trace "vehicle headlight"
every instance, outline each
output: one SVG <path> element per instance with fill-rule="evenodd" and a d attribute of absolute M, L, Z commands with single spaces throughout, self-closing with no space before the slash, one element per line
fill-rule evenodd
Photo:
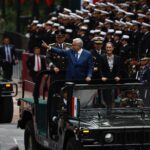
<path fill-rule="evenodd" d="M 105 142 L 109 143 L 113 142 L 114 138 L 113 134 L 109 133 L 107 133 L 104 138 L 105 138 Z"/>

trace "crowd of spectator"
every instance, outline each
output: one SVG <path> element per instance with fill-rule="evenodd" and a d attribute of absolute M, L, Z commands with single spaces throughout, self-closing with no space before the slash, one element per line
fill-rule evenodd
<path fill-rule="evenodd" d="M 47 51 L 46 48 L 42 47 L 42 43 L 43 41 L 52 46 L 68 50 L 71 46 L 72 41 L 74 38 L 78 38 L 82 39 L 83 43 L 83 48 L 91 52 L 93 56 L 94 66 L 94 71 L 95 73 L 93 77 L 95 77 L 96 71 L 101 70 L 101 62 L 97 56 L 98 55 L 104 55 L 106 52 L 106 43 L 110 42 L 113 47 L 113 54 L 119 56 L 120 59 L 123 65 L 122 64 L 121 76 L 125 78 L 129 77 L 138 79 L 143 80 L 149 80 L 150 78 L 150 26 L 150 10 L 148 2 L 146 0 L 132 1 L 127 1 L 120 3 L 118 3 L 113 0 L 98 0 L 100 2 L 92 3 L 88 0 L 83 0 L 82 9 L 73 11 L 69 9 L 65 8 L 61 11 L 57 11 L 54 15 L 44 22 L 40 22 L 39 20 L 33 20 L 28 29 L 28 33 L 26 34 L 29 38 L 28 51 L 33 54 L 35 47 L 40 47 L 42 55 L 46 55 Z M 48 65 L 53 65 L 53 67 L 58 73 L 60 69 L 64 71 L 66 66 L 62 66 L 62 64 L 65 64 L 65 59 L 61 57 L 51 56 L 52 62 Z M 146 77 L 144 76 L 146 71 Z M 98 78 L 97 74 L 95 78 Z M 58 43 L 58 45 L 55 44 Z"/>

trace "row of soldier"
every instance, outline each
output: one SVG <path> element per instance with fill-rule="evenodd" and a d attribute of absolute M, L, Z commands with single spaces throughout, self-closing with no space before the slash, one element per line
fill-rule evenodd
<path fill-rule="evenodd" d="M 37 46 L 41 48 L 41 54 L 46 54 L 46 49 L 41 46 L 43 41 L 44 41 L 54 47 L 58 47 L 62 49 L 67 49 L 71 47 L 72 39 L 77 38 L 81 38 L 84 44 L 83 47 L 88 50 L 92 52 L 93 56 L 95 70 L 97 70 L 95 66 L 99 65 L 99 61 L 95 55 L 103 53 L 106 53 L 105 48 L 107 42 L 112 42 L 114 47 L 113 54 L 120 56 L 124 66 L 123 77 L 134 77 L 138 78 L 137 72 L 141 66 L 140 61 L 144 57 L 150 57 L 150 24 L 149 26 L 150 18 L 150 11 L 147 6 L 143 6 L 142 10 L 139 9 L 139 2 L 123 3 L 119 4 L 111 2 L 98 2 L 95 4 L 90 3 L 88 0 L 83 0 L 83 10 L 76 10 L 75 14 L 71 10 L 64 8 L 62 13 L 57 13 L 43 24 L 39 23 L 37 20 L 33 20 L 32 24 L 30 26 L 30 30 L 29 52 L 33 52 L 33 48 Z M 56 56 L 50 56 L 52 61 L 56 66 L 54 69 L 57 73 L 60 70 L 64 70 L 65 66 L 65 60 L 63 57 L 55 55 Z M 128 5 L 134 7 L 134 9 L 129 9 Z M 94 52 L 96 49 L 96 53 Z"/>

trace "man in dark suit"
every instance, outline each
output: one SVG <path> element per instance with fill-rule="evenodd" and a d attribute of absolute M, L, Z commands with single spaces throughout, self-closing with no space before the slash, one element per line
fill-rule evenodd
<path fill-rule="evenodd" d="M 48 53 L 56 53 L 62 56 L 63 56 L 67 57 L 68 61 L 66 69 L 66 79 L 69 80 L 83 80 L 90 81 L 92 76 L 93 70 L 93 63 L 92 54 L 88 51 L 82 48 L 83 46 L 83 41 L 79 38 L 74 38 L 72 44 L 72 48 L 71 48 L 68 50 L 67 51 L 63 49 L 56 48 L 49 46 L 45 43 L 41 44 L 48 49 Z"/>
<path fill-rule="evenodd" d="M 29 73 L 34 83 L 36 80 L 37 75 L 40 71 L 45 70 L 46 70 L 46 65 L 45 58 L 40 55 L 40 49 L 39 47 L 35 47 L 34 50 L 34 55 L 31 55 L 28 59 L 26 63 L 29 70 Z"/>
<path fill-rule="evenodd" d="M 143 35 L 141 39 L 140 48 L 140 58 L 145 57 L 150 57 L 150 25 L 146 23 L 142 23 L 142 29 Z"/>
<path fill-rule="evenodd" d="M 103 54 L 106 52 L 102 49 L 103 43 L 103 41 L 97 38 L 95 38 L 93 42 L 94 44 L 93 49 L 91 51 L 93 58 L 94 68 L 93 73 L 93 77 L 91 78 L 95 79 L 99 79 L 100 73 L 99 75 L 100 71 L 101 65 L 99 57 L 101 57 L 99 56 Z"/>
<path fill-rule="evenodd" d="M 17 56 L 16 53 L 15 46 L 11 44 L 10 43 L 10 37 L 6 36 L 3 39 L 3 44 L 0 48 L 0 53 L 1 61 L 3 72 L 3 78 L 7 79 L 8 80 L 12 80 L 13 70 L 13 65 L 17 64 L 18 62 Z"/>

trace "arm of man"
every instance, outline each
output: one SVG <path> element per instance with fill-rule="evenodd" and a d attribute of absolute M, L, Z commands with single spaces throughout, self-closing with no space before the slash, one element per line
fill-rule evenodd
<path fill-rule="evenodd" d="M 93 73 L 93 69 L 94 67 L 92 54 L 89 55 L 88 64 L 88 68 L 86 80 L 91 80 L 91 78 Z"/>
<path fill-rule="evenodd" d="M 54 53 L 58 53 L 57 54 L 65 57 L 66 55 L 67 57 L 67 51 L 65 49 L 61 49 L 53 47 L 52 47 L 43 41 L 42 46 L 46 48 L 47 48 L 47 52 L 52 53 L 50 52 Z"/>

